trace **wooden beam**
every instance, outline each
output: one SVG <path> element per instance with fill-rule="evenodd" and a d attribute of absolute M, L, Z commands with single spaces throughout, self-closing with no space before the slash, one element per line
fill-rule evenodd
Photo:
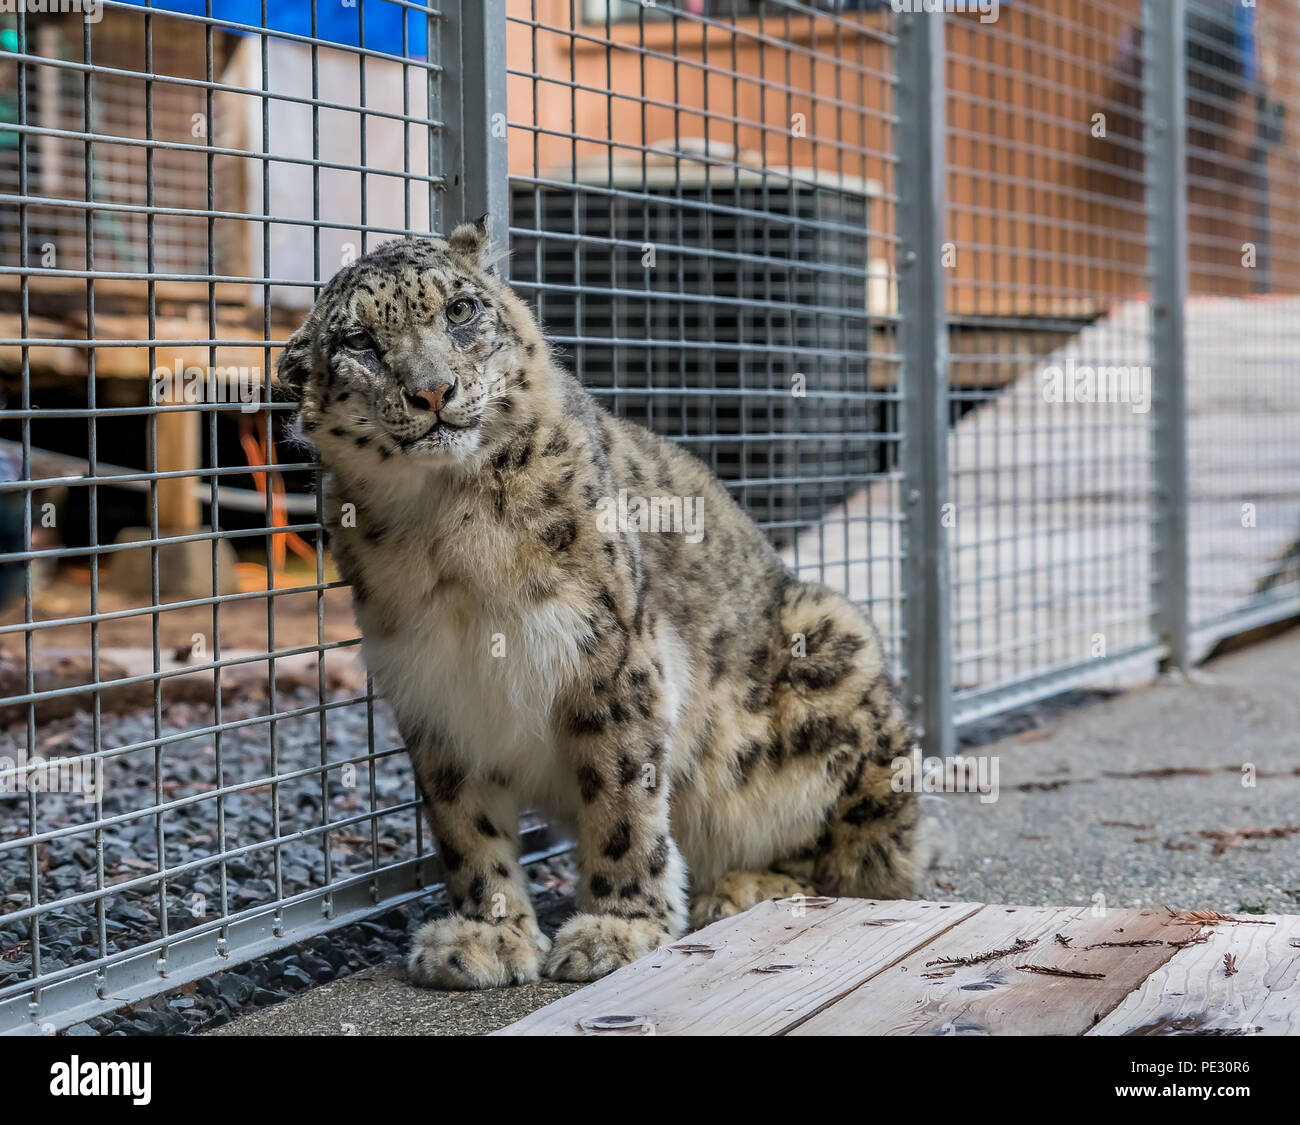
<path fill-rule="evenodd" d="M 173 532 L 187 532 L 197 530 L 201 524 L 201 506 L 192 486 L 200 467 L 201 450 L 200 411 L 163 411 L 156 415 L 156 472 L 195 470 L 193 475 L 162 480 L 157 482 L 158 528 Z"/>

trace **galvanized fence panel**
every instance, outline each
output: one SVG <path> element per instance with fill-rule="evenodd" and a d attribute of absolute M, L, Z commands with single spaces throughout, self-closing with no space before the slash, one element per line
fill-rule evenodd
<path fill-rule="evenodd" d="M 1296 376 L 1300 342 L 1300 199 L 1295 186 L 1300 148 L 1300 2 L 1279 0 L 1256 6 L 1188 2 L 1186 15 L 1187 199 L 1188 314 L 1187 319 L 1188 489 L 1190 624 L 1195 652 L 1202 653 L 1221 636 L 1296 614 L 1300 607 L 1300 379 Z"/>
<path fill-rule="evenodd" d="M 292 405 L 271 401 L 272 356 L 330 274 L 390 236 L 445 228 L 444 214 L 481 213 L 478 184 L 447 176 L 444 146 L 481 153 L 481 124 L 443 123 L 445 57 L 454 58 L 458 104 L 484 97 L 463 92 L 462 37 L 479 53 L 485 28 L 442 19 L 434 6 L 402 0 L 359 0 L 355 6 L 224 6 L 218 19 L 211 4 L 105 3 L 102 21 L 17 13 L 3 29 L 0 86 L 13 113 L 0 122 L 0 317 L 5 384 L 3 514 L 3 717 L 0 853 L 0 1030 L 51 1030 L 426 892 L 437 876 L 409 768 L 385 708 L 374 699 L 361 667 L 347 593 L 322 547 L 312 459 L 284 433 Z M 533 850 L 551 847 L 534 817 L 525 836 Z"/>
<path fill-rule="evenodd" d="M 1144 171 L 1142 5 L 1046 0 L 1001 5 L 995 22 L 948 18 L 948 270 L 950 481 L 945 499 L 951 547 L 953 680 L 958 721 L 972 720 L 1097 678 L 1121 661 L 1155 655 L 1151 582 L 1153 490 L 1150 403 L 1153 333 L 1147 290 L 1147 231 Z"/>

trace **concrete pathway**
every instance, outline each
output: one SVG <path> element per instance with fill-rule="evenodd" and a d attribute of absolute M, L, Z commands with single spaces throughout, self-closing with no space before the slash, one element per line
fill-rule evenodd
<path fill-rule="evenodd" d="M 1110 907 L 1169 906 L 1230 912 L 1262 908 L 1273 914 L 1300 912 L 1300 628 L 1206 664 L 1189 683 L 1164 681 L 1091 707 L 1058 715 L 1047 726 L 968 752 L 997 758 L 1000 791 L 996 803 L 980 804 L 977 796 L 946 796 L 951 842 L 931 880 L 930 897 L 1040 905 L 1088 903 L 1101 894 Z"/>

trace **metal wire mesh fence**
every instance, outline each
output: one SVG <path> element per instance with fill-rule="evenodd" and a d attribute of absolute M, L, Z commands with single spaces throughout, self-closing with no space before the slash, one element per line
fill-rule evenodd
<path fill-rule="evenodd" d="M 1183 664 L 1217 637 L 1300 609 L 1300 388 L 1293 367 L 1300 250 L 1294 196 L 1299 0 L 1278 0 L 1256 25 L 1233 4 L 1071 0 L 952 5 L 947 15 L 884 0 L 503 0 L 436 6 L 406 0 L 104 0 L 101 17 L 0 15 L 0 454 L 8 470 L 0 484 L 0 1031 L 52 1029 L 416 896 L 439 877 L 399 737 L 361 667 L 356 627 L 321 534 L 311 455 L 285 432 L 293 406 L 273 400 L 274 354 L 333 272 L 380 241 L 487 213 L 513 283 L 537 311 L 557 354 L 604 404 L 697 452 L 759 523 L 797 574 L 847 592 L 877 623 L 929 747 L 950 748 L 954 725 L 1160 658 Z M 529 813 L 526 850 L 542 856 L 566 845 Z"/>
<path fill-rule="evenodd" d="M 437 878 L 402 745 L 361 670 L 347 594 L 323 548 L 311 460 L 284 433 L 291 404 L 272 401 L 271 358 L 338 266 L 393 235 L 444 228 L 458 201 L 445 173 L 444 51 L 460 73 L 462 22 L 406 0 L 361 0 L 354 6 L 200 3 L 106 3 L 100 20 L 27 14 L 5 17 L 0 288 L 5 383 L 4 580 L 4 788 L 0 859 L 0 1029 L 57 1027 L 414 895 Z M 526 825 L 527 848 L 545 851 L 544 826 Z"/>
<path fill-rule="evenodd" d="M 1286 183 L 1295 183 L 1297 120 L 1300 116 L 1300 4 L 1265 5 L 1249 20 L 1232 4 L 1198 4 L 1189 8 L 1186 35 L 1189 306 L 1187 352 L 1190 617 L 1203 646 L 1257 618 L 1267 620 L 1295 610 L 1300 576 L 1300 449 L 1297 430 L 1300 402 L 1295 360 L 1300 332 L 1300 202 Z"/>
<path fill-rule="evenodd" d="M 993 25 L 953 20 L 949 26 L 948 144 L 950 280 L 948 288 L 953 670 L 959 716 L 1000 710 L 1011 700 L 1057 691 L 1073 676 L 1095 676 L 1098 658 L 1149 650 L 1154 643 L 1150 570 L 1152 482 L 1149 419 L 1152 363 L 1151 312 L 1147 297 L 1141 4 L 1008 5 Z"/>
<path fill-rule="evenodd" d="M 893 29 L 882 11 L 845 14 L 838 5 L 715 3 L 547 4 L 516 4 L 510 15 L 512 280 L 530 298 L 560 354 L 609 408 L 674 439 L 700 456 L 771 536 L 796 572 L 850 590 L 874 615 L 895 652 L 899 628 L 897 476 L 899 385 L 888 294 L 893 257 Z"/>

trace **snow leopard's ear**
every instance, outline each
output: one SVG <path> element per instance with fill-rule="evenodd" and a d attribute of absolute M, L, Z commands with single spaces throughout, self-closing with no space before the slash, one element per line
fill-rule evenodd
<path fill-rule="evenodd" d="M 452 231 L 448 239 L 448 245 L 452 255 L 477 268 L 485 268 L 489 265 L 484 257 L 488 244 L 488 215 L 484 214 L 474 221 L 460 224 Z"/>
<path fill-rule="evenodd" d="M 312 371 L 314 322 L 310 316 L 307 321 L 293 333 L 278 358 L 276 388 L 290 401 L 299 401 L 303 389 Z"/>

